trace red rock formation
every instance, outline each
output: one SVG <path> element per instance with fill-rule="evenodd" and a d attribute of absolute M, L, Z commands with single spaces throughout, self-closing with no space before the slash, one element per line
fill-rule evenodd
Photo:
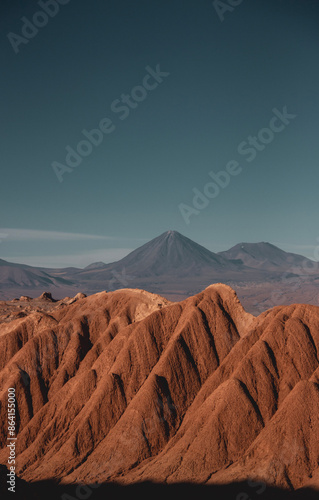
<path fill-rule="evenodd" d="M 212 285 L 202 292 L 179 303 L 171 303 L 159 296 L 139 290 L 123 290 L 95 295 L 52 305 L 52 309 L 38 312 L 32 310 L 24 317 L 0 324 L 0 404 L 0 463 L 6 464 L 6 392 L 8 387 L 16 387 L 18 415 L 17 463 L 19 476 L 29 481 L 55 477 L 64 482 L 89 482 L 114 480 L 129 483 L 139 481 L 225 483 L 253 478 L 294 490 L 305 485 L 319 486 L 319 308 L 303 305 L 277 307 L 256 318 L 245 312 L 232 289 L 224 285 Z"/>

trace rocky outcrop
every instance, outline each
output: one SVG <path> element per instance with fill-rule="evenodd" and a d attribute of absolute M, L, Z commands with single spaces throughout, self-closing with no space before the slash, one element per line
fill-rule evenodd
<path fill-rule="evenodd" d="M 318 486 L 319 450 L 319 308 L 303 305 L 277 307 L 255 317 L 244 311 L 233 289 L 218 283 L 179 303 L 171 303 L 162 297 L 140 290 L 128 289 L 79 297 L 73 302 L 46 312 L 31 312 L 25 317 L 0 324 L 0 395 L 1 401 L 0 462 L 6 464 L 6 392 L 8 387 L 16 387 L 18 416 L 17 464 L 19 476 L 28 481 L 57 478 L 64 483 L 118 481 L 126 484 L 144 481 L 155 481 L 171 483 L 188 481 L 211 484 L 228 483 L 250 478 L 288 489 L 298 489 L 305 485 Z"/>

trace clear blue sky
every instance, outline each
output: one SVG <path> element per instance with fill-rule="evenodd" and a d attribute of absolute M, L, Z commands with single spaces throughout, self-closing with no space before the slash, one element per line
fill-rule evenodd
<path fill-rule="evenodd" d="M 1 42 L 1 126 L 0 258 L 44 266 L 86 265 L 95 260 L 112 261 L 167 230 L 174 229 L 214 251 L 226 249 L 239 242 L 269 241 L 285 249 L 312 257 L 319 235 L 318 217 L 319 155 L 319 75 L 318 60 L 319 38 L 319 3 L 315 0 L 243 0 L 241 4 L 219 16 L 212 1 L 174 0 L 70 0 L 50 19 L 36 15 L 36 22 L 45 24 L 21 43 L 7 37 L 10 32 L 22 37 L 23 17 L 30 21 L 41 8 L 37 1 L 2 0 L 0 10 Z M 203 192 L 211 171 L 218 173 L 231 159 L 239 162 L 241 174 L 231 177 L 230 183 L 186 224 L 179 209 L 181 202 L 192 207 L 194 187 Z M 96 129 L 103 118 L 109 132 L 83 161 L 59 182 L 52 166 L 53 161 L 66 165 L 66 145 L 76 149 L 83 136 L 82 131 Z M 269 126 L 274 107 L 281 111 L 285 108 L 296 117 L 263 148 L 251 162 L 237 151 L 239 145 Z M 150 68 L 154 71 L 158 64 L 164 74 L 161 84 L 152 77 L 145 80 Z M 138 101 L 118 102 L 133 93 Z M 143 94 L 142 83 L 149 87 Z"/>

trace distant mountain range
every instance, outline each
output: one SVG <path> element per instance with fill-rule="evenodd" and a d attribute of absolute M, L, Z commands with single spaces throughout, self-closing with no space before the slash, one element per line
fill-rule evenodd
<path fill-rule="evenodd" d="M 189 271 L 189 274 L 208 268 L 218 270 L 237 271 L 246 267 L 257 269 L 263 269 L 267 271 L 280 270 L 285 271 L 296 267 L 301 268 L 314 262 L 301 255 L 286 252 L 268 242 L 254 243 L 240 243 L 226 251 L 214 253 L 175 231 L 168 231 L 140 247 L 116 263 L 110 264 L 105 264 L 101 262 L 91 264 L 85 268 L 86 270 L 99 269 L 116 269 L 126 267 L 140 276 L 149 275 L 159 275 Z"/>
<path fill-rule="evenodd" d="M 266 242 L 262 242 L 260 243 L 239 243 L 227 251 L 219 252 L 219 255 L 227 259 L 234 259 L 239 260 L 246 266 L 258 269 L 263 269 L 268 271 L 279 270 L 291 270 L 296 267 L 299 268 L 305 268 L 314 263 L 311 260 L 301 255 L 286 252 L 271 244 Z"/>
<path fill-rule="evenodd" d="M 281 290 L 292 288 L 289 279 L 306 283 L 308 289 L 296 287 L 297 296 L 289 300 L 297 301 L 301 291 L 305 302 L 314 304 L 314 297 L 318 296 L 319 271 L 306 274 L 305 269 L 314 269 L 313 261 L 301 255 L 286 252 L 269 243 L 240 243 L 226 251 L 215 253 L 175 231 L 168 231 L 133 251 L 117 262 L 106 264 L 102 262 L 93 263 L 83 269 L 71 267 L 61 269 L 41 268 L 7 262 L 0 259 L 0 300 L 11 299 L 22 294 L 35 297 L 44 291 L 49 291 L 57 298 L 62 298 L 66 295 L 72 296 L 78 292 L 90 294 L 105 290 L 112 291 L 123 288 L 142 288 L 154 293 L 159 293 L 173 300 L 180 300 L 196 293 L 209 284 L 223 282 L 234 287 L 243 302 L 253 312 L 257 312 L 245 301 L 248 296 L 252 301 L 258 287 L 258 297 L 262 288 L 266 290 L 266 296 L 259 297 L 257 301 L 262 310 L 268 307 L 265 301 L 274 287 L 278 290 L 278 283 Z M 275 299 L 269 306 L 277 305 Z"/>
<path fill-rule="evenodd" d="M 19 287 L 23 288 L 28 287 L 32 288 L 39 287 L 41 288 L 51 286 L 67 286 L 73 284 L 67 280 L 51 275 L 43 269 L 26 265 L 13 263 L 0 259 L 0 291 L 4 292 L 12 288 Z"/>

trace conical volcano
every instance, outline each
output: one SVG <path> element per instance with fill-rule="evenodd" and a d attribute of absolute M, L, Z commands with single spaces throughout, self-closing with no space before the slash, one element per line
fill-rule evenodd
<path fill-rule="evenodd" d="M 176 231 L 171 230 L 164 233 L 142 246 L 138 248 L 122 259 L 111 266 L 120 269 L 124 268 L 133 274 L 140 276 L 164 275 L 197 274 L 206 269 L 222 271 L 238 269 L 238 266 L 223 257 L 212 252 Z"/>

